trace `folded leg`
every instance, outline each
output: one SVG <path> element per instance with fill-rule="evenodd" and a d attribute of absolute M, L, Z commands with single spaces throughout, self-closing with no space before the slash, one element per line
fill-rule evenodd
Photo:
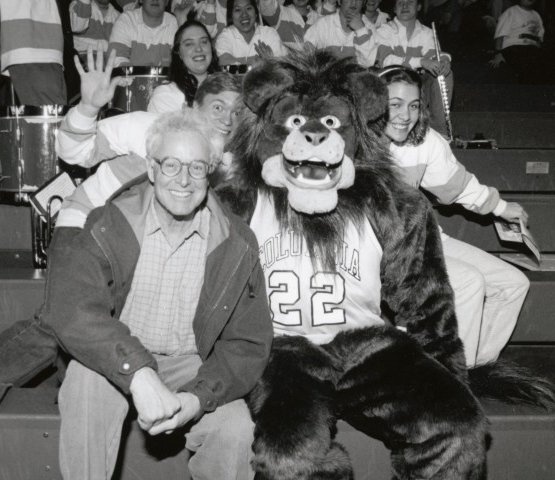
<path fill-rule="evenodd" d="M 332 379 L 336 374 L 331 358 L 326 352 L 303 337 L 287 337 L 275 338 L 269 364 L 263 376 L 249 397 L 249 406 L 256 425 L 253 449 L 255 457 L 253 463 L 257 480 L 348 480 L 352 478 L 352 471 L 348 457 L 343 447 L 333 441 L 336 430 L 336 421 L 332 399 Z"/>
<path fill-rule="evenodd" d="M 486 478 L 486 420 L 482 409 L 467 386 L 460 381 L 439 363 L 424 353 L 418 344 L 405 333 L 390 327 L 370 327 L 339 334 L 332 342 L 324 347 L 335 358 L 343 372 L 336 384 L 338 414 L 358 429 L 383 441 L 392 452 L 392 464 L 395 480 L 421 479 L 477 480 Z"/>

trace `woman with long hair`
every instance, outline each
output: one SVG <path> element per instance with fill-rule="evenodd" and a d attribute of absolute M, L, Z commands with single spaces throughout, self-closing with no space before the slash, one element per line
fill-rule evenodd
<path fill-rule="evenodd" d="M 206 78 L 211 73 L 218 71 L 218 63 L 210 36 L 205 26 L 196 20 L 188 19 L 176 32 L 172 49 L 171 64 L 169 68 L 168 83 L 161 85 L 155 89 L 148 105 L 148 112 L 160 113 L 179 109 L 184 103 L 191 108 L 197 88 Z"/>
<path fill-rule="evenodd" d="M 404 180 L 415 187 L 424 189 L 436 197 L 441 204 L 457 203 L 477 214 L 492 214 L 510 223 L 527 223 L 528 215 L 519 203 L 503 201 L 495 188 L 480 184 L 475 176 L 467 171 L 455 158 L 448 142 L 437 132 L 429 127 L 427 113 L 424 108 L 421 78 L 414 70 L 398 66 L 391 66 L 383 70 L 380 75 L 387 85 L 389 96 L 389 106 L 387 115 L 384 119 L 386 139 L 389 143 L 392 159 L 397 165 Z M 455 294 L 455 308 L 459 325 L 459 335 L 464 345 L 467 364 L 471 367 L 495 361 L 510 338 L 529 287 L 529 281 L 523 273 L 507 263 L 471 245 L 442 234 L 442 241 L 448 275 Z"/>

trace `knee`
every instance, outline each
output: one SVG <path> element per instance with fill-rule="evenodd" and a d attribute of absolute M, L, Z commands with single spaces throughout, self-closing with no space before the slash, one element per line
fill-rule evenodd
<path fill-rule="evenodd" d="M 449 279 L 454 292 L 455 296 L 460 296 L 466 298 L 470 296 L 479 296 L 483 298 L 485 296 L 486 288 L 486 280 L 479 270 L 468 265 L 469 266 L 460 267 L 455 271 L 449 271 Z"/>
<path fill-rule="evenodd" d="M 246 407 L 233 409 L 233 411 L 219 422 L 218 428 L 212 433 L 217 436 L 222 445 L 232 446 L 235 450 L 242 450 L 246 448 L 250 450 L 253 441 L 254 429 L 254 424 Z"/>

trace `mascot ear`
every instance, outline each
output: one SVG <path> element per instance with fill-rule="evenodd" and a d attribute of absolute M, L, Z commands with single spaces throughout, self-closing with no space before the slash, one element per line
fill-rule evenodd
<path fill-rule="evenodd" d="M 349 80 L 350 88 L 355 98 L 357 104 L 364 113 L 368 122 L 375 120 L 379 117 L 386 113 L 388 98 L 388 90 L 382 79 L 367 71 L 349 74 Z"/>
<path fill-rule="evenodd" d="M 243 83 L 243 87 L 244 101 L 248 108 L 255 113 L 258 113 L 262 105 L 269 99 L 273 97 L 294 83 L 294 77 L 293 72 L 276 62 L 269 60 L 261 63 L 246 74 Z"/>

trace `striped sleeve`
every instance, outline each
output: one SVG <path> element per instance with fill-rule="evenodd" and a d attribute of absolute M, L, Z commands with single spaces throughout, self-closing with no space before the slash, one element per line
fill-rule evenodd
<path fill-rule="evenodd" d="M 110 37 L 108 51 L 115 49 L 116 53 L 115 66 L 128 65 L 130 62 L 132 43 L 132 38 L 136 37 L 133 31 L 134 29 L 132 21 L 128 11 L 122 14 L 121 14 L 114 24 Z"/>
<path fill-rule="evenodd" d="M 69 9 L 70 17 L 71 28 L 74 33 L 79 33 L 84 31 L 88 28 L 92 13 L 92 9 L 91 0 L 73 0 L 70 5 Z"/>
<path fill-rule="evenodd" d="M 487 214 L 496 210 L 500 200 L 498 191 L 494 188 L 480 184 L 476 177 L 468 171 L 455 157 L 448 143 L 435 130 L 430 130 L 425 141 L 427 163 L 420 186 L 434 195 L 440 203 L 445 204 L 457 203 L 469 210 L 481 214 Z"/>
<path fill-rule="evenodd" d="M 146 172 L 146 161 L 141 157 L 135 154 L 121 156 L 101 164 L 94 175 L 85 180 L 70 196 L 66 197 L 63 203 L 56 222 L 56 227 L 77 227 L 82 228 L 90 211 L 102 205 L 123 185 L 129 181 Z"/>
<path fill-rule="evenodd" d="M 363 67 L 372 67 L 376 60 L 377 48 L 374 37 L 370 29 L 365 26 L 354 32 L 355 36 L 353 42 L 356 54 L 357 62 Z"/>
<path fill-rule="evenodd" d="M 74 107 L 68 113 L 63 120 L 57 135 L 56 144 L 57 153 L 66 163 L 89 167 L 94 166 L 103 161 L 132 152 L 144 157 L 146 153 L 145 142 L 146 132 L 158 115 L 147 112 L 134 112 L 105 119 L 97 123 L 96 118 L 87 117 L 79 112 L 78 108 Z"/>

